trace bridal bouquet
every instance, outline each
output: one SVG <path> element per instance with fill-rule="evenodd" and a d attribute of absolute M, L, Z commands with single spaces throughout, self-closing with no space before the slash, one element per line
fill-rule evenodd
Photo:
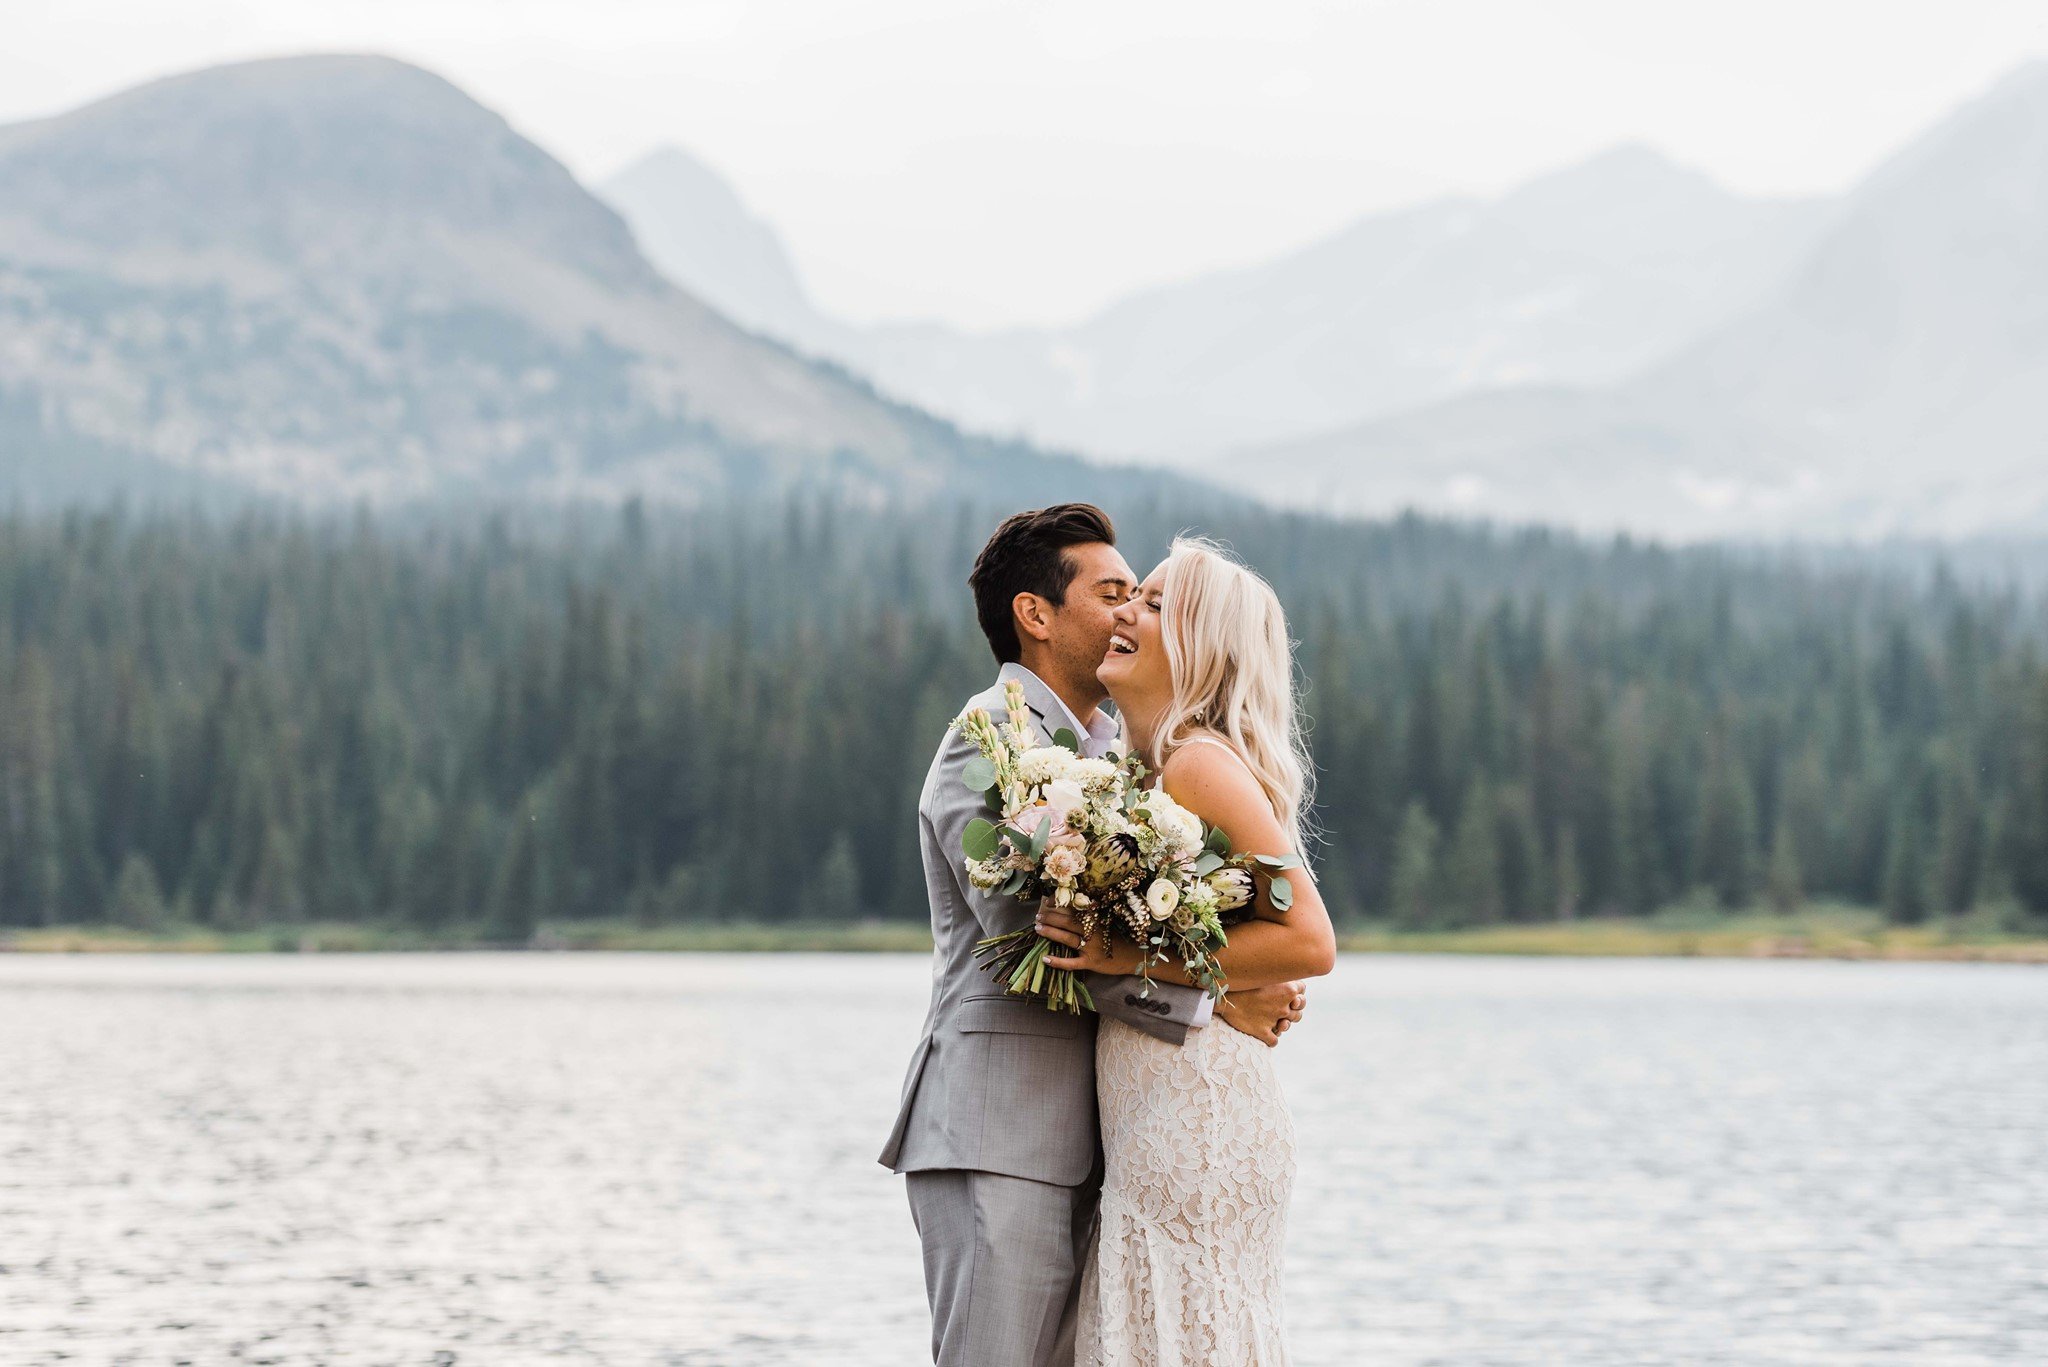
<path fill-rule="evenodd" d="M 1284 911 L 1293 893 L 1283 871 L 1300 863 L 1295 857 L 1232 855 L 1227 838 L 1161 791 L 1144 787 L 1145 767 L 1134 757 L 1081 758 L 1073 732 L 1062 727 L 1047 745 L 1036 744 L 1022 690 L 1014 681 L 1006 687 L 1007 724 L 998 725 L 984 709 L 971 710 L 953 723 L 979 750 L 964 769 L 968 788 L 985 794 L 993 816 L 971 820 L 963 841 L 970 884 L 1035 903 L 1045 898 L 1075 912 L 1089 938 L 1117 936 L 1141 949 L 1140 976 L 1167 961 L 1179 961 L 1191 980 L 1219 999 L 1227 986 L 1213 955 L 1227 943 L 1227 928 L 1251 918 L 1257 871 L 1268 875 L 1273 904 Z M 1043 994 L 1049 1009 L 1093 1010 L 1093 1001 L 1077 972 L 1047 967 L 1045 957 L 1066 949 L 1027 929 L 980 941 L 976 951 L 1009 992 Z"/>

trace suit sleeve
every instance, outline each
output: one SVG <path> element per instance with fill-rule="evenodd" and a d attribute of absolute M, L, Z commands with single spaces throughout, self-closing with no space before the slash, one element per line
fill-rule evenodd
<path fill-rule="evenodd" d="M 1144 981 L 1134 976 L 1117 976 L 1090 972 L 1084 978 L 1099 1015 L 1113 1017 L 1175 1046 L 1183 1043 L 1190 1029 L 1207 1021 L 1210 1012 L 1202 1007 L 1208 995 L 1197 987 L 1155 981 L 1146 995 Z"/>

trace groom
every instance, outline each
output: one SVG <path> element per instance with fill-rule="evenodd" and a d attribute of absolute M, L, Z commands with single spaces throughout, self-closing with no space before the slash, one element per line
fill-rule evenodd
<path fill-rule="evenodd" d="M 932 1002 L 904 1084 L 900 1112 L 878 1161 L 906 1176 L 911 1209 L 921 1240 L 938 1367 L 1067 1367 L 1071 1362 L 1081 1266 L 1092 1234 L 1100 1176 L 1094 1069 L 1095 1017 L 1048 1010 L 1041 1000 L 1005 994 L 973 955 L 978 940 L 1031 926 L 1035 909 L 1012 897 L 976 890 L 966 882 L 962 836 L 983 802 L 962 780 L 973 744 L 949 730 L 928 772 L 919 803 L 920 841 L 936 948 Z M 1107 752 L 1118 732 L 1095 672 L 1109 647 L 1113 612 L 1137 586 L 1105 513 L 1087 504 L 1065 504 L 1011 516 L 985 545 L 970 575 L 980 625 L 1001 667 L 997 683 L 966 704 L 1003 716 L 1002 684 L 1017 679 L 1043 737 L 1069 728 L 1089 756 Z M 1212 1024 L 1210 999 L 1198 989 L 1157 982 L 1144 997 L 1135 979 L 1089 975 L 1095 1007 L 1176 1045 L 1197 1028 L 1236 1028 L 1272 1044 L 1302 1013 L 1301 983 L 1231 993 Z"/>

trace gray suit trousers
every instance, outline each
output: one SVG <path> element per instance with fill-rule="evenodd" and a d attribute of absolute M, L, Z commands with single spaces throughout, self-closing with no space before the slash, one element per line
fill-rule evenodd
<path fill-rule="evenodd" d="M 925 1275 L 933 1322 L 933 1356 L 937 1367 L 1073 1367 L 1081 1269 L 1095 1230 L 1099 1187 L 1094 1180 L 1070 1187 L 983 1171 L 939 1169 L 906 1174 L 911 1211 L 923 1245 Z"/>

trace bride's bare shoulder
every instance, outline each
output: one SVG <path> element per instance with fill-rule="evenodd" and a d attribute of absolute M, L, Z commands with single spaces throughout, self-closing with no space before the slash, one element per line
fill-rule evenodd
<path fill-rule="evenodd" d="M 1176 801 L 1208 819 L 1213 824 L 1226 824 L 1223 814 L 1248 804 L 1265 808 L 1264 794 L 1243 759 L 1225 742 L 1207 736 L 1184 742 L 1165 758 L 1161 774 L 1161 785 Z"/>

